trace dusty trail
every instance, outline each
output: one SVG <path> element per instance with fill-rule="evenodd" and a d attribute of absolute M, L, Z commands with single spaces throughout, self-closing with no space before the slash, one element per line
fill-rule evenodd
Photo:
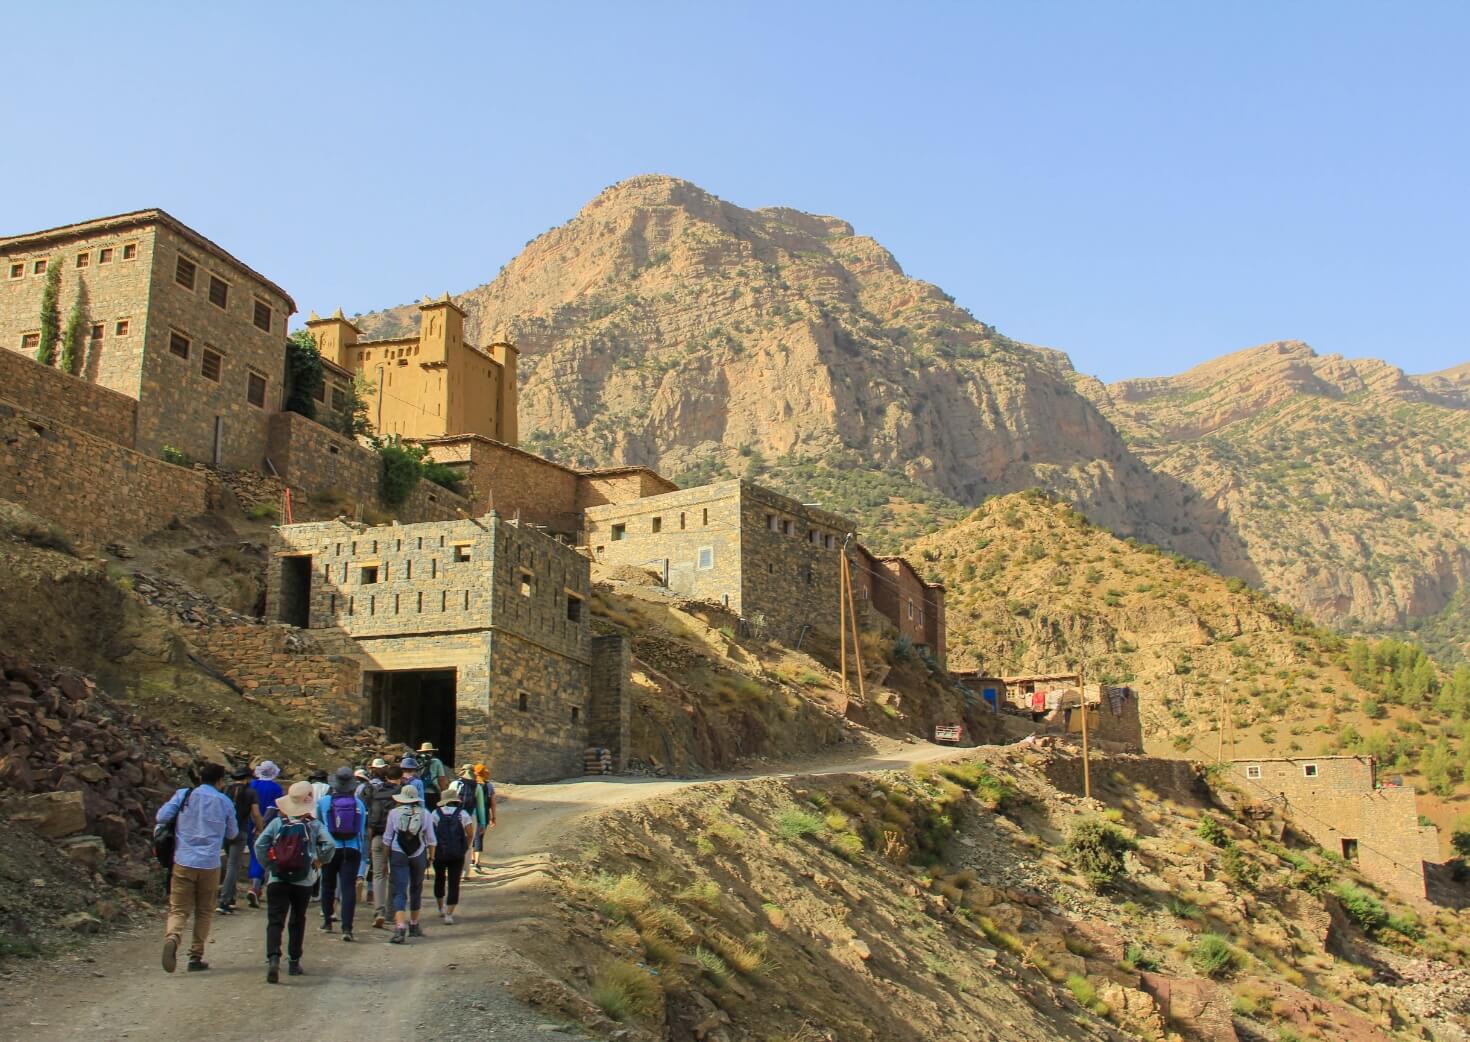
<path fill-rule="evenodd" d="M 395 947 L 359 913 L 352 945 L 318 931 L 320 911 L 314 903 L 309 913 L 303 963 L 308 975 L 271 986 L 264 984 L 264 912 L 245 909 L 233 916 L 216 918 L 206 956 L 212 970 L 202 974 L 167 973 L 158 966 L 163 919 L 99 943 L 78 955 L 34 969 L 19 966 L 16 979 L 0 982 L 0 1036 L 36 1042 L 75 1042 L 79 1039 L 145 1039 L 151 1042 L 272 1042 L 276 1039 L 358 1042 L 376 1037 L 433 1037 L 437 1041 L 544 1042 L 583 1037 L 563 1033 L 511 999 L 500 982 L 516 975 L 513 930 L 535 926 L 536 909 L 522 898 L 558 839 L 581 817 L 603 809 L 649 799 L 690 786 L 735 777 L 779 777 L 892 770 L 963 754 L 952 747 L 892 744 L 890 751 L 796 769 L 693 780 L 590 778 L 537 786 L 505 786 L 499 826 L 487 837 L 488 875 L 466 879 L 456 926 L 444 926 L 434 914 L 429 883 L 425 888 L 425 938 Z M 444 1018 L 445 1005 L 459 1005 L 462 1016 Z"/>

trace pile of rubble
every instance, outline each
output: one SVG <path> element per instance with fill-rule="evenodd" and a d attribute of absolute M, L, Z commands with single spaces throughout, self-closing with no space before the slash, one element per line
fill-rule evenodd
<path fill-rule="evenodd" d="M 256 625 L 259 620 L 224 607 L 208 597 L 171 578 L 140 571 L 133 575 L 133 590 L 148 603 L 168 612 L 190 627 L 197 628 L 220 625 Z"/>
<path fill-rule="evenodd" d="M 10 794 L 4 805 L 10 820 L 26 821 L 51 838 L 82 837 L 71 844 L 82 849 L 78 857 L 102 859 L 103 851 L 124 851 L 134 839 L 141 845 L 151 832 L 154 811 L 177 784 L 187 784 L 186 771 L 195 760 L 188 748 L 158 725 L 145 720 L 117 704 L 89 678 L 70 670 L 41 670 L 0 655 L 4 682 L 0 697 L 0 790 Z"/>
<path fill-rule="evenodd" d="M 402 743 L 390 742 L 385 732 L 380 727 L 363 725 L 321 727 L 316 734 L 325 747 L 336 754 L 337 762 L 327 765 L 329 769 L 343 765 L 355 767 L 368 765 L 374 757 L 382 756 L 386 758 L 401 757 L 405 749 Z"/>

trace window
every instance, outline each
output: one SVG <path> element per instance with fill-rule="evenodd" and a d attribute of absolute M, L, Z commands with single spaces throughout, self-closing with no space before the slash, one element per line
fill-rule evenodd
<path fill-rule="evenodd" d="M 254 303 L 253 316 L 253 322 L 255 326 L 263 331 L 269 332 L 272 327 L 272 309 L 268 304 L 257 299 Z"/>
<path fill-rule="evenodd" d="M 573 622 L 580 622 L 582 618 L 582 598 L 568 590 L 567 594 L 566 615 L 567 620 Z"/>
<path fill-rule="evenodd" d="M 360 573 L 360 585 L 369 585 L 378 583 L 379 579 L 379 567 L 375 565 L 371 566 L 361 566 Z"/>
<path fill-rule="evenodd" d="M 81 252 L 76 257 L 76 268 L 84 268 L 88 266 L 90 262 L 90 253 L 86 252 Z"/>
<path fill-rule="evenodd" d="M 525 598 L 529 598 L 533 595 L 534 581 L 534 574 L 526 569 L 520 569 L 518 573 L 518 589 L 521 596 Z"/>
<path fill-rule="evenodd" d="M 1314 764 L 1303 764 L 1303 770 L 1304 776 L 1310 778 L 1314 778 L 1318 776 L 1318 765 Z"/>
<path fill-rule="evenodd" d="M 471 557 L 469 544 L 456 544 L 453 548 L 453 561 L 459 563 L 464 563 L 470 561 Z"/>
<path fill-rule="evenodd" d="M 912 601 L 910 600 L 907 605 L 907 615 L 910 620 L 914 619 L 914 606 Z"/>
<path fill-rule="evenodd" d="M 611 541 L 621 541 L 625 539 L 626 533 L 626 524 L 613 524 L 611 531 Z"/>
<path fill-rule="evenodd" d="M 768 512 L 765 516 L 767 528 L 772 531 L 777 530 L 776 518 L 774 514 Z"/>
<path fill-rule="evenodd" d="M 783 535 L 790 535 L 792 531 L 792 522 L 788 519 L 782 519 L 781 524 L 781 531 Z"/>
<path fill-rule="evenodd" d="M 1358 861 L 1359 844 L 1358 840 L 1354 838 L 1341 838 L 1341 853 L 1343 858 L 1351 862 Z"/>
<path fill-rule="evenodd" d="M 341 412 L 347 408 L 347 397 L 345 392 L 339 388 L 333 388 L 332 393 L 332 406 L 333 410 Z"/>
<path fill-rule="evenodd" d="M 709 524 L 709 512 L 707 507 L 702 510 L 702 524 L 706 526 Z"/>
<path fill-rule="evenodd" d="M 651 527 L 651 531 L 656 534 L 662 532 L 662 517 L 656 516 L 652 518 Z"/>
<path fill-rule="evenodd" d="M 808 534 L 808 540 L 810 544 L 816 545 L 819 543 L 818 534 L 815 529 L 809 529 Z"/>
<path fill-rule="evenodd" d="M 90 329 L 90 339 L 94 342 L 99 342 L 103 339 L 105 327 L 103 323 L 93 323 Z"/>
<path fill-rule="evenodd" d="M 833 548 L 834 538 L 832 534 L 829 533 L 824 535 L 823 542 L 824 548 L 830 550 Z"/>
<path fill-rule="evenodd" d="M 251 405 L 261 408 L 265 408 L 266 386 L 266 378 L 257 372 L 249 371 L 247 379 L 247 399 Z"/>
<path fill-rule="evenodd" d="M 113 255 L 113 248 L 107 247 L 99 250 L 98 257 L 98 263 L 102 264 L 111 263 Z"/>
<path fill-rule="evenodd" d="M 701 570 L 708 570 L 713 568 L 714 560 L 714 551 L 713 547 L 703 547 L 698 550 L 697 564 L 697 568 Z"/>
<path fill-rule="evenodd" d="M 229 287 L 227 283 L 212 274 L 209 279 L 209 285 L 208 298 L 211 303 L 221 308 L 227 308 Z"/>
<path fill-rule="evenodd" d="M 38 350 L 40 337 L 39 332 L 21 334 L 20 346 L 22 351 L 33 351 Z"/>
<path fill-rule="evenodd" d="M 214 382 L 219 382 L 221 378 L 222 364 L 222 356 L 217 352 L 205 347 L 202 352 L 202 376 Z"/>
<path fill-rule="evenodd" d="M 10 264 L 9 273 L 9 278 L 14 279 L 23 277 L 24 273 L 24 262 L 18 262 Z"/>
<path fill-rule="evenodd" d="M 35 261 L 34 260 L 32 268 L 33 274 L 41 274 L 46 273 L 48 261 L 45 259 L 39 259 Z"/>
<path fill-rule="evenodd" d="M 517 707 L 518 711 L 524 712 L 528 711 L 529 696 L 528 692 L 522 691 L 518 693 L 517 702 Z"/>
<path fill-rule="evenodd" d="M 580 709 L 576 706 L 572 706 L 570 709 L 570 714 L 571 722 L 575 723 L 579 721 Z"/>
<path fill-rule="evenodd" d="M 679 526 L 680 530 L 685 530 L 686 526 L 686 514 L 682 511 L 679 516 Z"/>
<path fill-rule="evenodd" d="M 176 267 L 175 278 L 178 285 L 191 291 L 194 289 L 197 270 L 195 263 L 182 255 L 176 259 Z"/>
<path fill-rule="evenodd" d="M 1260 765 L 1247 765 L 1245 773 L 1248 780 L 1260 780 L 1262 777 L 1262 769 Z"/>
<path fill-rule="evenodd" d="M 137 255 L 137 247 L 136 243 L 129 243 L 122 246 L 122 260 L 129 260 L 135 259 Z"/>
<path fill-rule="evenodd" d="M 126 336 L 129 332 L 129 320 L 123 319 L 117 321 L 115 327 L 115 336 Z"/>
<path fill-rule="evenodd" d="M 325 380 L 317 385 L 312 395 L 316 401 L 324 403 L 326 398 L 326 389 Z"/>
<path fill-rule="evenodd" d="M 169 352 L 177 357 L 187 360 L 190 356 L 191 340 L 186 336 L 177 332 L 170 332 Z"/>

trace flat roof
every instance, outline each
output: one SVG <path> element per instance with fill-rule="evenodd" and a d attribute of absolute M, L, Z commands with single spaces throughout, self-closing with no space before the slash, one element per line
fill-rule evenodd
<path fill-rule="evenodd" d="M 480 441 L 498 448 L 521 455 L 545 465 L 582 477 L 596 477 L 635 473 L 646 473 L 668 484 L 674 484 L 651 468 L 639 465 L 630 465 L 586 470 L 572 467 L 540 456 L 521 448 L 478 433 L 469 432 L 459 434 L 439 436 L 434 438 L 404 439 L 423 445 L 449 444 L 466 441 Z"/>
<path fill-rule="evenodd" d="M 165 225 L 191 242 L 223 259 L 250 277 L 279 294 L 288 304 L 293 314 L 298 310 L 294 299 L 281 287 L 238 259 L 216 243 L 159 208 L 151 208 L 0 238 L 0 250 L 45 243 L 50 241 L 153 224 Z"/>

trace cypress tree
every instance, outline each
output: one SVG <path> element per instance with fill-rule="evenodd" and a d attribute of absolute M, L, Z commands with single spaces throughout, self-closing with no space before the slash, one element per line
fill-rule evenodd
<path fill-rule="evenodd" d="M 85 284 L 79 282 L 78 293 L 62 336 L 59 367 L 70 375 L 77 375 L 81 366 L 83 346 L 87 329 L 87 319 L 85 307 Z"/>
<path fill-rule="evenodd" d="M 59 301 L 60 279 L 60 263 L 54 263 L 48 266 L 40 309 L 40 334 L 36 360 L 47 366 L 55 365 L 57 343 L 60 327 Z"/>

